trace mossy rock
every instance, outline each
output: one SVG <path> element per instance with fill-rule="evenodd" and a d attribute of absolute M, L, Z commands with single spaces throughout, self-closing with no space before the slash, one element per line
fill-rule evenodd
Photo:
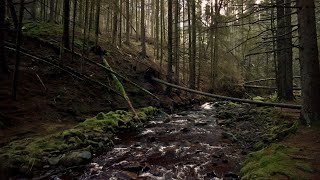
<path fill-rule="evenodd" d="M 117 111 L 113 111 L 106 113 L 100 113 L 96 116 L 88 119 L 71 129 L 42 137 L 36 137 L 17 140 L 12 142 L 6 146 L 0 148 L 0 169 L 18 169 L 22 167 L 39 168 L 46 164 L 61 164 L 65 165 L 74 164 L 68 162 L 84 162 L 78 158 L 71 158 L 74 157 L 80 157 L 79 152 L 85 151 L 91 153 L 96 153 L 113 145 L 112 139 L 115 132 L 119 131 L 123 128 L 134 128 L 142 124 L 133 120 L 134 115 L 130 112 L 119 110 Z M 148 107 L 137 110 L 140 121 L 144 121 L 157 112 L 157 109 L 152 107 Z M 69 157 L 61 157 L 64 154 Z"/>
<path fill-rule="evenodd" d="M 251 153 L 248 156 L 241 171 L 241 175 L 243 180 L 259 179 L 276 179 L 277 176 L 281 175 L 286 177 L 290 179 L 301 179 L 306 172 L 312 172 L 311 165 L 303 161 L 292 158 L 293 155 L 299 151 L 300 149 L 287 147 L 283 145 L 279 144 L 272 144 L 272 145 L 259 151 Z"/>

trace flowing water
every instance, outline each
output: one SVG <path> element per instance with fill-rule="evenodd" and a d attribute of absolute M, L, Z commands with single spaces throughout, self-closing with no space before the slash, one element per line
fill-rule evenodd
<path fill-rule="evenodd" d="M 176 179 L 238 179 L 241 163 L 246 153 L 247 147 L 240 143 L 233 142 L 231 138 L 226 138 L 225 129 L 227 119 L 222 120 L 216 115 L 224 106 L 218 103 L 207 103 L 199 107 L 186 111 L 181 111 L 175 114 L 170 115 L 164 114 L 149 121 L 145 127 L 133 132 L 126 132 L 117 135 L 114 141 L 115 147 L 110 151 L 93 159 L 92 163 L 85 169 L 85 173 L 78 178 L 82 179 L 109 179 L 113 180 L 142 179 L 153 179 L 157 180 Z M 237 128 L 232 126 L 228 128 Z"/>

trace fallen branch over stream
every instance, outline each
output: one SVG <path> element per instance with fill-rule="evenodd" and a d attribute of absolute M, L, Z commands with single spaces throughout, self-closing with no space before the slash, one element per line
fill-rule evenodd
<path fill-rule="evenodd" d="M 293 109 L 300 109 L 303 107 L 300 105 L 289 104 L 279 103 L 263 102 L 250 100 L 237 98 L 230 97 L 212 94 L 195 90 L 184 87 L 169 83 L 165 81 L 161 80 L 157 78 L 152 77 L 151 79 L 156 82 L 172 87 L 178 89 L 183 90 L 188 92 L 205 96 L 214 98 L 226 100 L 234 102 L 246 103 L 258 105 L 263 106 L 277 107 Z"/>
<path fill-rule="evenodd" d="M 272 80 L 276 80 L 276 78 L 264 78 L 266 79 L 261 79 L 255 80 L 244 82 L 244 84 L 252 84 L 253 83 L 267 81 Z M 293 76 L 293 78 L 301 78 L 301 76 Z"/>
<path fill-rule="evenodd" d="M 278 88 L 276 87 L 263 86 L 253 85 L 245 85 L 247 84 L 243 85 L 243 87 L 248 88 L 260 89 L 275 90 Z M 297 87 L 298 88 L 293 88 L 293 90 L 301 90 L 301 88 Z"/>

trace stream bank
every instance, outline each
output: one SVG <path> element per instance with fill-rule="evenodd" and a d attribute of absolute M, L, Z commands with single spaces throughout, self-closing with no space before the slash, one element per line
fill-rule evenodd
<path fill-rule="evenodd" d="M 274 123 L 280 119 L 273 119 L 280 114 L 269 108 L 257 108 L 246 104 L 242 105 L 226 102 L 211 102 L 186 110 L 182 110 L 170 115 L 166 114 L 154 118 L 137 131 L 130 131 L 121 133 L 116 136 L 114 141 L 115 145 L 113 149 L 101 155 L 96 157 L 87 165 L 85 169 L 71 171 L 59 174 L 56 177 L 63 179 L 73 178 L 82 179 L 160 179 L 240 179 L 240 171 L 244 161 L 249 151 L 266 146 L 271 141 L 279 140 L 281 136 L 275 137 L 280 132 L 285 132 L 284 123 L 290 130 L 294 122 L 284 121 L 279 128 L 271 133 L 268 126 L 278 127 Z M 270 114 L 275 114 L 271 117 L 270 118 Z"/>

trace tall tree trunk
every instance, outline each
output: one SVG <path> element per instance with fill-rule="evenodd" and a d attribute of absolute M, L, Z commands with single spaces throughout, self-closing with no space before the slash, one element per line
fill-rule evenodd
<path fill-rule="evenodd" d="M 24 0 L 20 0 L 20 3 L 19 18 L 17 31 L 16 42 L 16 59 L 14 71 L 13 76 L 12 91 L 12 95 L 15 100 L 17 99 L 17 84 L 19 75 L 20 59 L 21 42 L 22 36 L 22 26 L 24 11 Z"/>
<path fill-rule="evenodd" d="M 33 20 L 35 21 L 37 17 L 37 13 L 35 12 L 37 12 L 37 8 L 38 0 L 34 0 L 33 4 L 32 2 L 31 15 Z"/>
<path fill-rule="evenodd" d="M 93 29 L 93 25 L 95 25 L 94 20 L 94 13 L 95 15 L 94 11 L 95 5 L 95 0 L 91 0 L 90 10 L 89 17 L 89 24 L 88 37 L 90 41 L 91 37 L 91 30 Z M 89 45 L 88 48 L 90 48 Z"/>
<path fill-rule="evenodd" d="M 4 45 L 4 41 L 6 36 L 5 35 L 5 17 L 6 7 L 5 0 L 0 0 L 0 74 L 5 73 L 9 72 L 8 71 L 6 58 Z"/>
<path fill-rule="evenodd" d="M 117 37 L 118 25 L 118 10 L 117 12 L 118 6 L 118 0 L 114 0 L 114 7 L 113 14 L 114 12 L 113 17 L 113 26 L 112 39 L 112 43 L 116 45 L 117 41 Z"/>
<path fill-rule="evenodd" d="M 210 31 L 210 35 L 209 39 L 210 43 L 210 77 L 211 75 L 210 80 L 211 88 L 213 89 L 215 81 L 214 83 L 214 73 L 215 69 L 214 64 L 214 30 L 215 32 L 214 24 L 214 20 L 215 16 L 214 15 L 213 4 L 211 1 L 211 16 Z"/>
<path fill-rule="evenodd" d="M 172 37 L 173 33 L 172 35 L 173 30 L 172 23 L 173 19 L 172 12 L 172 0 L 168 0 L 168 56 L 167 73 L 167 81 L 170 83 L 172 83 L 173 69 L 172 70 L 173 60 L 173 53 L 172 48 L 173 44 Z M 168 85 L 166 92 L 168 94 L 172 93 L 171 92 L 171 89 Z"/>
<path fill-rule="evenodd" d="M 195 61 L 196 55 L 196 20 L 196 11 L 195 0 L 191 0 L 191 4 L 192 22 L 192 51 L 191 55 L 190 70 L 190 79 L 189 77 L 190 87 L 191 89 L 195 89 L 196 83 L 196 59 Z"/>
<path fill-rule="evenodd" d="M 96 18 L 95 22 L 96 20 L 95 29 L 95 48 L 97 48 L 98 47 L 99 33 L 100 15 L 100 10 L 101 0 L 97 0 L 96 5 L 96 16 L 95 20 Z"/>
<path fill-rule="evenodd" d="M 15 8 L 12 0 L 7 0 L 9 7 L 11 15 L 11 17 L 13 21 L 15 29 L 19 28 L 18 27 L 18 17 L 17 17 Z"/>
<path fill-rule="evenodd" d="M 218 22 L 218 18 L 220 15 L 220 8 L 218 4 L 218 0 L 215 0 L 215 9 L 214 26 L 214 47 L 213 66 L 213 75 L 212 79 L 213 79 L 212 89 L 216 89 L 217 87 L 218 72 L 219 52 L 219 48 L 218 44 L 219 34 Z"/>
<path fill-rule="evenodd" d="M 70 23 L 70 0 L 64 0 L 63 13 L 63 47 L 69 49 L 70 47 L 70 39 L 69 35 Z"/>
<path fill-rule="evenodd" d="M 156 31 L 155 35 L 155 39 L 156 53 L 156 59 L 159 60 L 159 7 L 160 9 L 159 4 L 159 0 L 156 0 L 156 4 L 155 17 L 156 25 L 155 30 L 156 28 L 155 32 Z"/>
<path fill-rule="evenodd" d="M 74 0 L 73 14 L 72 29 L 72 62 L 74 62 L 74 51 L 75 35 L 75 30 L 76 20 L 77 4 L 77 0 Z"/>
<path fill-rule="evenodd" d="M 302 107 L 302 117 L 308 124 L 313 123 L 320 123 L 320 80 L 319 59 L 319 55 L 317 41 L 316 25 L 315 16 L 315 7 L 314 0 L 297 0 L 298 10 L 298 21 L 299 25 L 300 47 L 300 58 L 301 76 L 302 96 L 303 100 Z"/>
<path fill-rule="evenodd" d="M 83 27 L 83 8 L 84 4 L 83 6 L 83 0 L 79 0 L 79 11 L 78 15 L 79 13 L 78 18 L 78 22 L 80 27 Z"/>
<path fill-rule="evenodd" d="M 129 0 L 126 0 L 126 44 L 129 45 L 130 45 L 130 19 L 131 21 L 130 14 L 130 4 Z"/>
<path fill-rule="evenodd" d="M 145 28 L 145 0 L 141 0 L 141 47 L 142 45 L 141 55 L 142 57 L 146 57 L 146 43 Z"/>
<path fill-rule="evenodd" d="M 160 68 L 162 68 L 163 60 L 163 43 L 164 45 L 163 41 L 164 37 L 163 39 L 164 35 L 163 36 L 164 32 L 164 29 L 162 28 L 160 28 L 160 49 L 161 47 L 160 52 Z M 161 0 L 160 3 L 161 3 L 160 10 L 161 11 L 160 16 L 160 26 L 163 27 L 164 27 L 164 0 Z"/>
<path fill-rule="evenodd" d="M 119 2 L 119 9 L 116 10 L 119 12 L 119 22 L 118 27 L 119 25 L 118 36 L 118 40 L 119 42 L 118 43 L 120 48 L 122 45 L 122 2 L 123 4 L 122 0 L 119 0 L 120 4 Z"/>
<path fill-rule="evenodd" d="M 179 0 L 175 0 L 175 39 L 175 52 L 174 56 L 175 68 L 175 78 L 176 84 L 179 84 L 179 65 L 180 67 L 179 60 L 179 54 L 180 56 L 179 49 L 180 42 L 179 29 L 180 25 L 179 23 L 179 19 L 180 7 Z"/>
<path fill-rule="evenodd" d="M 186 40 L 185 31 L 185 1 L 182 1 L 182 11 L 183 9 L 182 18 L 183 23 L 182 30 L 182 37 L 183 41 L 182 54 L 183 52 L 182 57 L 182 75 L 183 75 L 182 79 L 182 83 L 185 83 L 186 81 L 186 69 L 185 54 L 185 41 L 186 43 L 185 38 Z"/>
<path fill-rule="evenodd" d="M 55 11 L 54 13 L 55 5 L 55 0 L 50 0 L 50 11 L 49 18 L 49 22 L 52 22 L 50 23 L 54 22 L 54 17 Z"/>
<path fill-rule="evenodd" d="M 190 79 L 191 75 L 192 63 L 192 35 L 191 18 L 191 1 L 193 0 L 188 0 L 188 19 L 187 17 L 188 21 L 188 49 L 189 71 L 189 88 L 190 86 Z"/>
<path fill-rule="evenodd" d="M 291 41 L 289 36 L 291 36 L 291 33 L 286 31 L 291 31 L 291 19 L 290 15 L 286 13 L 291 13 L 291 10 L 284 10 L 290 8 L 284 8 L 285 4 L 285 0 L 278 0 L 276 1 L 277 7 L 277 57 L 278 61 L 277 82 L 278 98 L 281 100 L 292 100 L 293 98 L 292 85 L 292 56 Z M 286 26 L 290 26 L 290 27 L 286 27 Z"/>
<path fill-rule="evenodd" d="M 139 17 L 138 10 L 138 6 L 139 0 L 136 0 L 136 4 L 135 9 L 136 10 L 135 13 L 136 17 L 135 18 L 136 34 L 136 40 L 139 41 L 139 25 L 138 18 L 139 20 L 138 15 Z"/>
<path fill-rule="evenodd" d="M 285 67 L 285 84 L 284 89 L 285 99 L 288 100 L 292 100 L 294 99 L 293 92 L 293 61 L 292 42 L 292 21 L 291 17 L 292 9 L 290 8 L 285 8 L 285 35 L 286 33 L 285 40 L 285 49 L 286 55 L 285 60 L 286 58 Z M 291 0 L 285 0 L 286 6 L 291 6 Z"/>

